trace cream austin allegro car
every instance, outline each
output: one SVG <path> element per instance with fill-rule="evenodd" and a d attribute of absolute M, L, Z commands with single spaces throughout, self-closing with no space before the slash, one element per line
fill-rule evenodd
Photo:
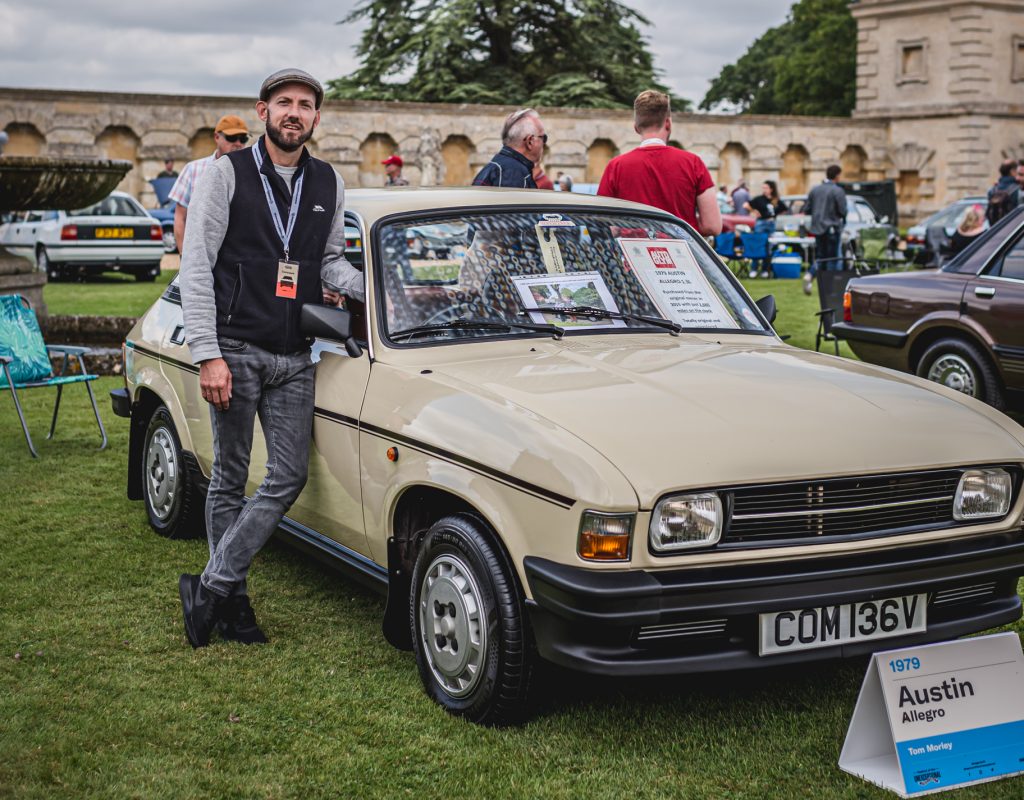
<path fill-rule="evenodd" d="M 347 198 L 350 260 L 366 272 L 366 304 L 350 303 L 347 310 L 306 306 L 302 317 L 316 363 L 316 404 L 308 484 L 282 524 L 282 533 L 387 592 L 383 633 L 394 646 L 413 650 L 426 691 L 444 708 L 480 723 L 505 723 L 524 717 L 537 659 L 604 675 L 659 675 L 784 665 L 954 637 L 1014 621 L 1021 613 L 1024 430 L 982 403 L 922 379 L 788 346 L 772 331 L 773 300 L 754 302 L 698 235 L 675 217 L 639 204 L 551 192 L 484 189 L 351 190 Z M 177 284 L 173 283 L 126 337 L 125 388 L 113 394 L 114 410 L 130 418 L 129 497 L 143 500 L 152 528 L 169 537 L 204 536 L 202 505 L 211 465 L 210 420 L 187 347 Z M 258 428 L 249 491 L 261 482 L 264 462 Z M 447 242 L 446 248 L 423 248 L 424 238 Z"/>

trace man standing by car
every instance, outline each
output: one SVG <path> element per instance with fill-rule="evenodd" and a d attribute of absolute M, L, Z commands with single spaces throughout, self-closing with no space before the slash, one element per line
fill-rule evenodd
<path fill-rule="evenodd" d="M 820 184 L 812 188 L 805 204 L 804 211 L 811 219 L 809 230 L 815 238 L 815 260 L 804 277 L 803 290 L 805 294 L 811 294 L 811 285 L 818 269 L 841 269 L 842 263 L 840 256 L 843 230 L 847 214 L 847 202 L 845 192 L 836 182 L 842 171 L 839 165 L 833 164 L 826 168 L 826 179 Z"/>
<path fill-rule="evenodd" d="M 548 137 L 538 114 L 533 108 L 517 110 L 506 117 L 502 130 L 502 149 L 479 171 L 471 185 L 537 189 L 533 176 L 533 169 L 541 160 Z"/>
<path fill-rule="evenodd" d="M 323 90 L 317 79 L 298 69 L 284 69 L 265 79 L 255 108 L 267 131 L 250 149 L 233 152 L 209 165 L 193 199 L 181 265 L 181 293 L 187 339 L 194 363 L 199 365 L 202 396 L 210 405 L 214 455 L 206 508 L 210 556 L 202 575 L 183 574 L 178 582 L 186 632 L 192 647 L 206 646 L 216 624 L 223 638 L 248 644 L 267 641 L 257 624 L 246 592 L 246 577 L 253 558 L 275 530 L 306 482 L 314 397 L 310 343 L 299 330 L 302 305 L 338 300 L 338 292 L 363 299 L 363 276 L 345 260 L 344 183 L 332 166 L 310 156 L 304 145 L 319 122 Z M 267 444 L 267 474 L 243 510 L 255 419 L 258 414 Z"/>
<path fill-rule="evenodd" d="M 669 96 L 649 89 L 638 95 L 634 103 L 634 129 L 642 140 L 638 148 L 610 160 L 603 174 L 598 190 L 599 195 L 645 203 L 662 209 L 686 221 L 703 235 L 716 235 L 721 232 L 722 223 L 716 188 L 706 166 L 698 156 L 667 144 L 672 128 Z"/>
<path fill-rule="evenodd" d="M 200 178 L 213 162 L 228 153 L 242 149 L 247 143 L 249 136 L 246 124 L 240 117 L 233 115 L 224 115 L 217 123 L 214 134 L 215 150 L 210 156 L 189 162 L 185 166 L 171 190 L 169 198 L 175 202 L 174 235 L 178 251 L 182 252 L 188 209 L 192 195 Z"/>

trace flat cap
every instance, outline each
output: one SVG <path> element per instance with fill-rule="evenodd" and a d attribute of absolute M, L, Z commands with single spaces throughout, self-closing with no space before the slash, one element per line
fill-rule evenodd
<path fill-rule="evenodd" d="M 259 97 L 260 101 L 267 101 L 274 89 L 289 83 L 299 83 L 307 86 L 313 90 L 316 98 L 315 107 L 319 110 L 324 97 L 324 89 L 318 80 L 308 73 L 300 69 L 294 68 L 286 68 L 273 73 L 264 80 L 260 90 Z"/>

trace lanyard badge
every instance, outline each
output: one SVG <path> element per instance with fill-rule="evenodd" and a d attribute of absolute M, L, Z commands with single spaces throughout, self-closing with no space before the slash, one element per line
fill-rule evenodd
<path fill-rule="evenodd" d="M 273 224 L 282 243 L 284 258 L 278 262 L 278 270 L 276 284 L 276 296 L 289 299 L 295 299 L 297 295 L 297 288 L 299 263 L 289 259 L 289 243 L 297 217 L 304 179 L 304 172 L 295 183 L 288 214 L 287 228 L 283 223 L 271 190 L 270 184 L 266 175 L 262 173 L 263 158 L 258 143 L 251 149 L 264 190 Z"/>

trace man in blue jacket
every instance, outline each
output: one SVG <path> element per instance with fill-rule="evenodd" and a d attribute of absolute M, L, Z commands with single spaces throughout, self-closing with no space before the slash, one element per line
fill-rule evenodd
<path fill-rule="evenodd" d="M 503 147 L 480 171 L 473 181 L 473 186 L 489 186 L 537 189 L 532 173 L 535 165 L 541 161 L 548 138 L 538 114 L 533 108 L 527 108 L 514 112 L 507 117 L 502 128 Z"/>

